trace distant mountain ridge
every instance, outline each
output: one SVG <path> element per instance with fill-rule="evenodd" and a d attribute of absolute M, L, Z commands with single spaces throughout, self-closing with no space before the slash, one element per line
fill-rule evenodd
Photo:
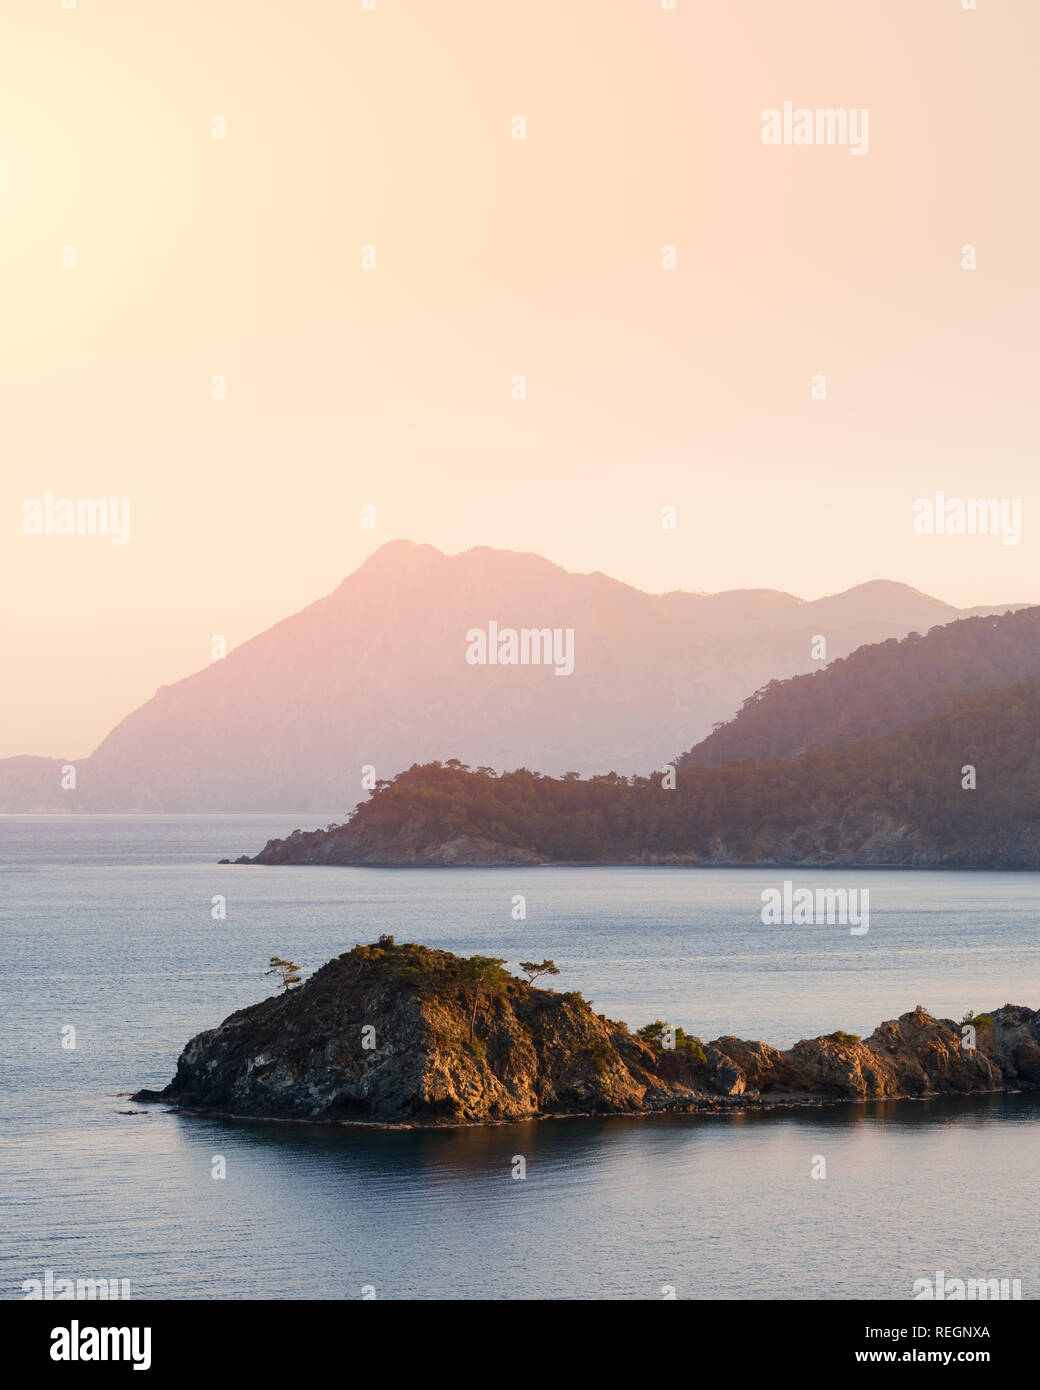
<path fill-rule="evenodd" d="M 547 772 L 641 771 L 660 765 L 734 713 L 751 689 L 813 668 L 811 640 L 822 633 L 832 660 L 866 644 L 993 609 L 959 610 L 906 586 L 882 580 L 812 602 L 769 590 L 650 595 L 601 574 L 572 574 L 539 556 L 479 547 L 451 557 L 428 545 L 393 540 L 380 548 L 332 593 L 234 649 L 226 658 L 158 692 L 114 728 L 89 758 L 75 760 L 76 790 L 61 789 L 63 759 L 19 757 L 0 760 L 0 811 L 319 811 L 356 802 L 366 765 L 382 779 L 415 762 L 456 755 L 475 766 L 535 766 Z M 465 633 L 489 623 L 574 630 L 575 670 L 561 679 L 547 666 L 472 666 L 465 660 Z"/>
<path fill-rule="evenodd" d="M 974 617 L 934 629 L 924 636 L 917 634 L 864 647 L 818 671 L 769 684 L 749 697 L 735 716 L 682 756 L 677 767 L 718 766 L 745 758 L 793 757 L 811 747 L 838 748 L 871 737 L 879 737 L 947 708 L 957 699 L 1006 686 L 1027 677 L 1040 675 L 1040 607 L 1031 607 L 998 617 Z"/>

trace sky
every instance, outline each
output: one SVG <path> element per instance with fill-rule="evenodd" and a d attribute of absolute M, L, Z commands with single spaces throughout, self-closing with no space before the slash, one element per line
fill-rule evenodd
<path fill-rule="evenodd" d="M 1036 534 L 1038 238 L 1034 82 L 1040 11 L 1034 0 L 877 0 L 747 0 L 719 5 L 693 0 L 375 0 L 177 0 L 6 0 L 0 44 L 0 385 L 4 425 L 0 493 L 0 753 L 81 757 L 154 689 L 207 665 L 215 633 L 233 646 L 331 590 L 383 542 L 403 536 L 454 553 L 478 544 L 539 553 L 573 571 L 600 571 L 649 591 L 774 587 L 812 598 L 876 578 L 898 579 L 958 605 L 1040 600 Z M 914 534 L 913 503 L 935 495 L 1018 499 L 1022 538 Z M 763 112 L 784 105 L 869 111 L 869 147 L 764 144 Z M 130 538 L 26 533 L 26 505 L 55 498 L 129 501 Z"/>

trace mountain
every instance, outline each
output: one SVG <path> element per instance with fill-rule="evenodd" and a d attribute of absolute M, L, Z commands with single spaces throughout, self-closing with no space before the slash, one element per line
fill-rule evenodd
<path fill-rule="evenodd" d="M 1025 677 L 1040 675 L 1040 607 L 1031 607 L 999 617 L 972 618 L 935 628 L 923 637 L 917 633 L 862 648 L 820 670 L 783 681 L 774 680 L 745 700 L 738 714 L 677 760 L 679 767 L 716 766 L 746 758 L 791 757 L 811 747 L 840 747 L 864 738 L 880 736 L 939 711 L 961 697 L 1005 686 Z"/>
<path fill-rule="evenodd" d="M 328 1123 L 418 1127 L 505 1122 L 548 1116 L 711 1111 L 893 1097 L 1032 1089 L 1040 1083 L 1040 1012 L 1008 1004 L 975 1020 L 978 1045 L 966 1049 L 957 1022 L 932 1018 L 922 1007 L 879 1026 L 867 1041 L 842 1032 L 799 1042 L 789 1052 L 727 1036 L 708 1043 L 657 1021 L 634 1033 L 595 1012 L 579 993 L 556 994 L 508 974 L 500 960 L 456 955 L 385 937 L 336 957 L 300 986 L 241 1010 L 188 1042 L 167 1088 L 136 1092 L 135 1102 L 169 1102 L 188 1112 Z M 362 1045 L 367 1031 L 375 1045 Z"/>
<path fill-rule="evenodd" d="M 957 701 L 943 712 L 886 736 L 834 749 L 812 748 L 797 758 L 680 769 L 672 787 L 664 776 L 547 779 L 524 769 L 498 776 L 457 766 L 417 765 L 376 789 L 345 824 L 268 842 L 253 864 L 356 864 L 415 865 L 566 862 L 571 863 L 881 865 L 925 867 L 1040 868 L 1040 676 L 1001 690 Z M 974 788 L 965 785 L 968 765 L 974 769 Z"/>
<path fill-rule="evenodd" d="M 611 768 L 630 773 L 659 765 L 734 713 L 750 689 L 813 668 L 812 640 L 825 635 L 831 660 L 871 643 L 977 612 L 957 609 L 901 584 L 877 582 L 810 603 L 774 590 L 649 595 L 598 573 L 575 575 L 536 555 L 478 548 L 450 557 L 430 546 L 395 540 L 383 546 L 333 592 L 187 678 L 160 691 L 113 729 L 88 759 L 0 759 L 0 811 L 317 811 L 354 804 L 366 765 L 382 779 L 415 762 L 457 755 L 475 766 L 537 766 L 550 773 Z M 503 627 L 572 631 L 574 673 L 557 676 L 555 664 L 467 664 L 468 631 Z M 76 789 L 62 790 L 62 767 L 75 765 Z"/>

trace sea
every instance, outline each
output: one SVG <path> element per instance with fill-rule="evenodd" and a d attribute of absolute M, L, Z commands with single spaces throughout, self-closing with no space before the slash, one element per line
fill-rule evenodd
<path fill-rule="evenodd" d="M 840 1028 L 861 1035 L 919 1004 L 949 1018 L 1013 1003 L 1040 1006 L 1040 903 L 1036 873 L 728 868 L 368 869 L 218 865 L 219 858 L 256 853 L 268 838 L 336 821 L 339 816 L 0 816 L 0 921 L 4 1004 L 0 1054 L 0 1298 L 19 1299 L 44 1279 L 127 1281 L 130 1297 L 152 1299 L 638 1299 L 908 1300 L 937 1277 L 1018 1280 L 1023 1300 L 1040 1295 L 1036 1209 L 1040 1093 L 847 1105 L 753 1114 L 569 1119 L 447 1131 L 382 1131 L 204 1119 L 130 1102 L 131 1092 L 166 1084 L 188 1039 L 274 990 L 264 971 L 272 954 L 293 959 L 307 975 L 333 956 L 385 933 L 461 953 L 556 961 L 555 989 L 580 990 L 598 1011 L 635 1027 L 659 1018 L 708 1040 L 726 1033 L 782 1046 Z M 763 924 L 763 892 L 839 886 L 869 895 L 869 928 Z"/>

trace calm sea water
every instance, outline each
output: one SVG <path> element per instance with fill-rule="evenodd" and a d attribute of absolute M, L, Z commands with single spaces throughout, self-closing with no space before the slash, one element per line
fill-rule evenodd
<path fill-rule="evenodd" d="M 650 869 L 366 870 L 217 866 L 217 858 L 255 852 L 269 836 L 339 817 L 0 817 L 0 920 L 5 980 L 0 1150 L 0 1297 L 21 1298 L 22 1280 L 44 1276 L 129 1278 L 133 1296 L 161 1298 L 360 1298 L 366 1285 L 380 1298 L 661 1298 L 669 1285 L 679 1298 L 909 1298 L 914 1280 L 934 1275 L 1020 1278 L 1024 1298 L 1037 1298 L 1040 1280 L 1035 1204 L 1040 1096 L 846 1106 L 798 1114 L 561 1121 L 446 1133 L 356 1132 L 184 1118 L 129 1104 L 127 1092 L 165 1084 L 188 1037 L 271 991 L 262 974 L 270 954 L 288 955 L 306 969 L 383 932 L 465 953 L 555 959 L 562 972 L 554 987 L 581 990 L 600 1011 L 634 1025 L 662 1017 L 708 1039 L 726 1031 L 782 1045 L 840 1027 L 862 1035 L 919 1002 L 943 1016 L 1040 999 L 1040 907 L 1035 874 Z M 798 885 L 870 889 L 870 930 L 761 926 L 761 892 L 788 876 Z M 212 919 L 213 896 L 227 897 L 226 920 Z M 514 895 L 526 898 L 526 919 L 513 920 Z M 514 1156 L 526 1158 L 526 1179 L 512 1179 Z M 810 1176 L 817 1155 L 827 1160 L 826 1180 Z M 61 1048 L 65 1027 L 76 1028 L 76 1050 Z M 226 1160 L 226 1179 L 211 1177 L 216 1155 Z"/>

